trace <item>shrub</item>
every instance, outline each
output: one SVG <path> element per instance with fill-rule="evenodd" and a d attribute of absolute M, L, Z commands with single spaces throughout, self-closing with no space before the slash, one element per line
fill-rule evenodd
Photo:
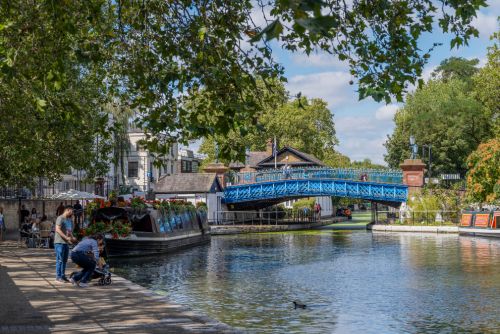
<path fill-rule="evenodd" d="M 293 203 L 293 209 L 294 211 L 298 211 L 306 208 L 312 210 L 314 209 L 315 199 L 316 198 L 304 198 L 306 199 L 301 199 Z"/>

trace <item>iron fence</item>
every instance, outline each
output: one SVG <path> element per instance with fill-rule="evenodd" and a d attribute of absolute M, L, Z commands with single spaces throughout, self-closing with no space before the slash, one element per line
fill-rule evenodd
<path fill-rule="evenodd" d="M 453 226 L 460 224 L 460 217 L 461 213 L 457 211 L 450 211 L 431 210 L 427 211 L 410 211 L 406 212 L 396 211 L 377 211 L 375 219 L 376 223 L 394 224 L 409 225 L 423 225 L 442 226 L 446 225 Z"/>
<path fill-rule="evenodd" d="M 209 218 L 209 224 L 214 225 L 281 225 L 290 224 L 313 223 L 320 220 L 319 214 L 314 212 L 311 210 L 307 211 L 301 210 L 294 211 L 294 210 L 279 210 L 275 211 L 220 211 L 214 214 L 214 217 Z"/>
<path fill-rule="evenodd" d="M 28 187 L 23 185 L 0 187 L 0 198 L 5 199 L 23 198 L 24 199 L 36 199 L 47 198 L 58 193 L 67 191 L 71 189 L 93 193 L 100 193 L 104 196 L 107 196 L 113 187 L 113 181 L 111 177 L 103 178 L 102 188 L 98 189 L 97 183 L 91 182 L 87 182 L 83 179 L 79 178 L 75 178 L 53 182 L 43 178 L 39 178 L 34 184 Z"/>

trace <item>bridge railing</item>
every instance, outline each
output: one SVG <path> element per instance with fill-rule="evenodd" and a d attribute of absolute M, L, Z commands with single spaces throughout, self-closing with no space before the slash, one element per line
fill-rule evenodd
<path fill-rule="evenodd" d="M 403 184 L 402 172 L 395 170 L 358 169 L 347 168 L 293 168 L 287 169 L 266 170 L 254 172 L 238 173 L 228 174 L 226 180 L 228 180 L 228 185 L 238 185 L 267 182 L 286 180 L 315 179 L 333 179 L 368 182 L 391 184 Z"/>

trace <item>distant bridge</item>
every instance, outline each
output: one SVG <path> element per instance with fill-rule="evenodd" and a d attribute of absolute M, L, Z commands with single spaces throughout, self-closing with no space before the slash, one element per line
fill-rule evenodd
<path fill-rule="evenodd" d="M 232 209 L 253 208 L 262 208 L 291 199 L 298 198 L 322 196 L 334 196 L 361 199 L 397 206 L 406 201 L 408 196 L 408 187 L 402 183 L 402 171 L 386 170 L 356 169 L 328 168 L 301 168 L 285 170 L 269 170 L 257 172 L 234 174 L 224 190 L 224 203 L 228 204 Z"/>

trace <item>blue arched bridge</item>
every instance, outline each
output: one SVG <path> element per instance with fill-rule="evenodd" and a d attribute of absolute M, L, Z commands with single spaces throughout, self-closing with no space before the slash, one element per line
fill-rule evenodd
<path fill-rule="evenodd" d="M 255 208 L 264 207 L 291 199 L 298 198 L 321 196 L 334 196 L 361 199 L 397 206 L 406 201 L 408 196 L 408 187 L 404 185 L 401 171 L 388 170 L 354 169 L 330 168 L 293 168 L 295 169 L 274 170 L 246 173 L 238 173 L 230 176 L 224 190 L 224 203 L 228 204 L 232 209 L 241 208 Z"/>

